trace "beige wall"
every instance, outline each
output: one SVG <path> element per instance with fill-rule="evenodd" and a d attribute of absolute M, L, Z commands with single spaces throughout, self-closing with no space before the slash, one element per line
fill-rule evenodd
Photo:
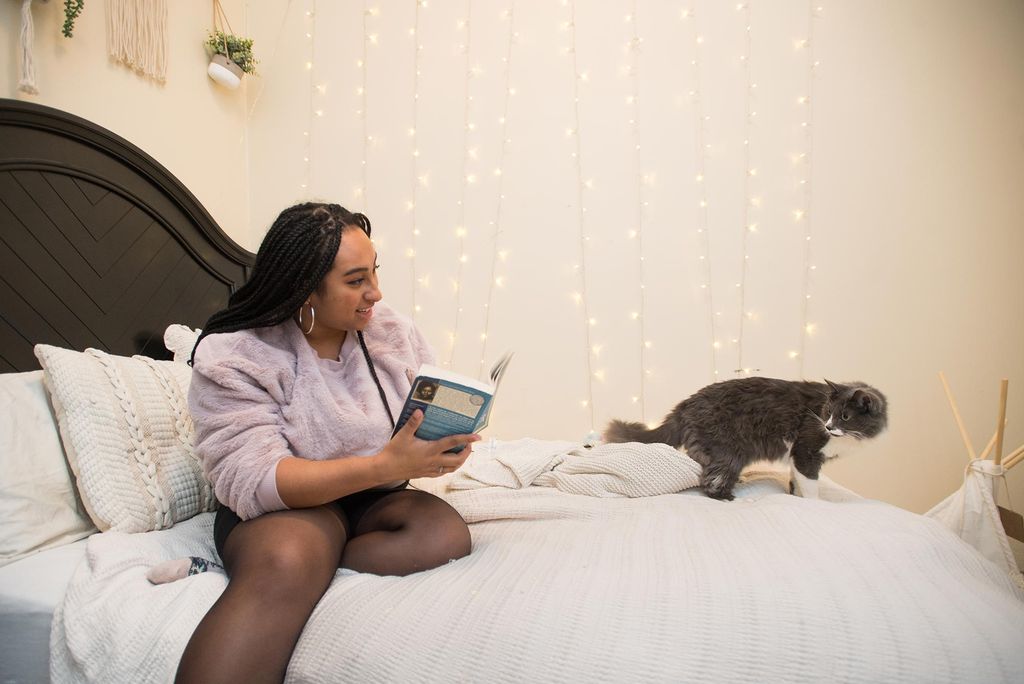
<path fill-rule="evenodd" d="M 158 87 L 108 63 L 102 52 L 102 3 L 90 3 L 71 42 L 59 37 L 59 2 L 36 7 L 41 101 L 92 118 L 136 142 L 175 172 L 237 240 L 253 248 L 278 210 L 302 198 L 328 198 L 369 214 L 375 227 L 386 297 L 401 311 L 421 307 L 416 319 L 445 362 L 470 373 L 508 347 L 518 350 L 490 431 L 494 437 L 582 438 L 612 417 L 655 420 L 696 388 L 745 366 L 769 376 L 865 380 L 888 393 L 891 430 L 859 454 L 830 465 L 825 473 L 866 495 L 922 512 L 958 486 L 967 459 L 936 373 L 946 371 L 977 450 L 995 428 L 999 378 L 1010 378 L 1009 448 L 1024 443 L 1024 193 L 1024 4 L 1014 1 L 821 1 L 811 52 L 794 43 L 808 36 L 807 2 L 751 2 L 749 60 L 744 63 L 746 15 L 732 3 L 697 2 L 695 17 L 681 18 L 690 2 L 636 1 L 639 54 L 628 51 L 633 2 L 576 2 L 576 61 L 588 80 L 579 84 L 577 162 L 576 114 L 568 3 L 518 0 L 513 5 L 517 42 L 507 44 L 509 2 L 474 2 L 466 30 L 467 3 L 436 0 L 419 10 L 419 41 L 412 37 L 415 3 L 353 3 L 303 2 L 269 1 L 228 6 L 230 14 L 246 18 L 263 64 L 245 93 L 225 93 L 206 80 L 200 42 L 206 23 L 206 3 L 171 3 L 172 59 L 167 87 Z M 1024 501 L 1024 467 L 1007 477 L 1018 509 Z M 0 71 L 0 91 L 14 94 L 14 65 Z M 707 198 L 708 244 L 699 232 L 701 197 Z M 697 183 L 699 130 L 705 144 L 703 186 Z M 588 327 L 572 292 L 582 293 L 593 325 Z M 222 160 L 247 168 L 247 173 L 219 174 Z M 694 79 L 695 34 L 701 34 L 699 81 Z M 807 319 L 816 334 L 803 338 L 803 305 L 809 292 Z M 6 28 L 17 15 L 11 2 L 0 5 Z M 4 55 L 13 54 L 14 31 L 4 28 Z M 504 285 L 490 290 L 492 260 Z M 794 220 L 795 209 L 807 210 L 810 223 Z M 810 57 L 821 62 L 810 82 Z M 808 224 L 813 247 L 804 259 Z M 744 223 L 759 225 L 744 240 Z M 578 196 L 586 209 L 581 232 Z"/>
<path fill-rule="evenodd" d="M 250 16 L 250 29 L 267 44 L 285 35 L 251 124 L 253 225 L 267 224 L 279 208 L 302 196 L 331 198 L 368 213 L 376 225 L 386 297 L 401 310 L 422 307 L 417 320 L 446 362 L 472 372 L 507 346 L 518 352 L 493 424 L 493 435 L 583 438 L 591 428 L 587 360 L 605 378 L 592 380 L 593 428 L 613 417 L 641 418 L 641 338 L 653 342 L 645 358 L 644 418 L 657 421 L 673 404 L 714 378 L 728 379 L 739 366 L 739 316 L 745 310 L 742 365 L 776 377 L 798 378 L 802 323 L 804 269 L 812 264 L 808 318 L 817 332 L 807 339 L 802 372 L 806 378 L 859 379 L 877 384 L 891 400 L 891 430 L 856 456 L 828 466 L 827 474 L 865 494 L 923 512 L 957 486 L 967 459 L 936 374 L 945 370 L 979 451 L 995 428 L 999 379 L 1010 378 L 1009 446 L 1024 443 L 1024 282 L 1018 267 L 1024 246 L 1024 91 L 1024 5 L 1018 2 L 824 2 L 815 27 L 812 111 L 797 100 L 808 93 L 809 55 L 793 42 L 807 37 L 807 2 L 752 2 L 749 109 L 758 113 L 746 128 L 745 14 L 732 3 L 697 2 L 695 19 L 680 19 L 687 2 L 637 2 L 637 78 L 629 76 L 632 2 L 576 2 L 577 62 L 589 79 L 579 87 L 579 129 L 584 203 L 585 263 L 581 259 L 575 139 L 565 131 L 576 126 L 567 3 L 515 1 L 516 41 L 508 51 L 508 3 L 474 3 L 466 31 L 467 2 L 432 2 L 419 10 L 419 57 L 414 50 L 414 3 L 378 3 L 378 13 L 363 17 L 361 3 L 319 3 L 316 21 L 282 2 Z M 704 133 L 713 312 L 705 297 L 695 143 L 699 114 L 690 90 L 700 97 Z M 491 323 L 484 324 L 494 243 L 493 220 L 500 224 L 498 275 L 504 279 L 490 301 Z M 582 289 L 575 265 L 586 267 L 591 352 L 587 346 L 583 313 L 570 294 Z M 802 179 L 810 180 L 811 260 L 804 261 L 805 223 L 794 221 L 793 209 L 808 209 Z M 747 266 L 742 309 L 743 205 L 748 196 L 761 199 L 748 213 Z M 365 150 L 361 94 L 364 33 L 367 39 Z M 693 79 L 694 30 L 702 35 L 699 84 Z M 745 137 L 756 173 L 744 193 Z M 1023 467 L 1009 477 L 1018 502 L 1024 500 Z M 644 263 L 642 292 L 638 241 L 627 236 L 640 222 Z M 712 367 L 710 315 L 722 346 Z M 646 326 L 632 319 L 643 297 Z M 313 140 L 307 173 L 303 131 Z M 457 312 L 453 281 L 460 280 L 462 312 Z M 517 90 L 505 110 L 506 82 Z M 798 157 L 810 152 L 810 174 Z M 508 144 L 502 157 L 502 117 Z M 466 227 L 464 247 L 455 230 Z"/>

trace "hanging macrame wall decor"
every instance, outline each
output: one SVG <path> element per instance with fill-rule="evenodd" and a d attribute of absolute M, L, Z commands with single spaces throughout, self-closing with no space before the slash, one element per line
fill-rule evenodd
<path fill-rule="evenodd" d="M 30 94 L 38 94 L 38 90 L 35 79 L 35 70 L 33 58 L 34 27 L 31 8 L 32 0 L 23 0 L 21 11 L 20 49 L 21 53 L 21 68 L 19 76 L 18 90 Z"/>
<path fill-rule="evenodd" d="M 168 44 L 167 35 L 167 0 L 107 0 L 107 44 L 109 55 L 117 61 L 148 77 L 164 83 L 166 77 Z"/>

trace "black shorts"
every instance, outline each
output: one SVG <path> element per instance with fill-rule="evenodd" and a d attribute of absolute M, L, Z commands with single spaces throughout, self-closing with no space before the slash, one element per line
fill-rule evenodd
<path fill-rule="evenodd" d="M 332 502 L 340 507 L 348 521 L 348 529 L 353 532 L 358 526 L 359 522 L 368 509 L 386 496 L 405 489 L 407 483 L 397 488 L 385 490 L 366 490 L 343 497 Z M 223 561 L 224 544 L 234 527 L 242 521 L 236 513 L 224 504 L 220 504 L 216 514 L 214 525 L 214 540 L 217 553 Z"/>

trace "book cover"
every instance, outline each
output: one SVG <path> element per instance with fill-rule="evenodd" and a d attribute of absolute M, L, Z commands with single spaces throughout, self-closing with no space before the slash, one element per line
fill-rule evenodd
<path fill-rule="evenodd" d="M 442 368 L 426 364 L 420 367 L 396 423 L 394 433 L 398 432 L 417 408 L 423 412 L 424 419 L 416 433 L 416 437 L 431 441 L 455 434 L 469 434 L 482 431 L 488 424 L 498 386 L 512 356 L 510 352 L 503 355 L 493 366 L 489 375 L 489 382 L 480 381 Z"/>

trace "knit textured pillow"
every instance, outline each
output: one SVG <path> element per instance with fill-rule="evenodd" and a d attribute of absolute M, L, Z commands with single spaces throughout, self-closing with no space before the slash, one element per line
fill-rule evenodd
<path fill-rule="evenodd" d="M 186 364 L 169 361 L 156 361 L 145 356 L 119 357 L 92 348 L 81 353 L 47 345 L 37 345 L 34 351 L 43 368 L 45 381 L 57 418 L 60 434 L 85 507 L 97 527 L 103 531 L 139 532 L 166 529 L 201 512 L 215 510 L 216 500 L 193 449 L 194 429 L 186 402 L 191 370 Z"/>
<path fill-rule="evenodd" d="M 96 528 L 76 497 L 75 486 L 61 444 L 56 421 L 44 384 L 42 371 L 0 374 L 0 474 L 0 566 L 49 548 L 63 545 L 94 533 Z"/>

